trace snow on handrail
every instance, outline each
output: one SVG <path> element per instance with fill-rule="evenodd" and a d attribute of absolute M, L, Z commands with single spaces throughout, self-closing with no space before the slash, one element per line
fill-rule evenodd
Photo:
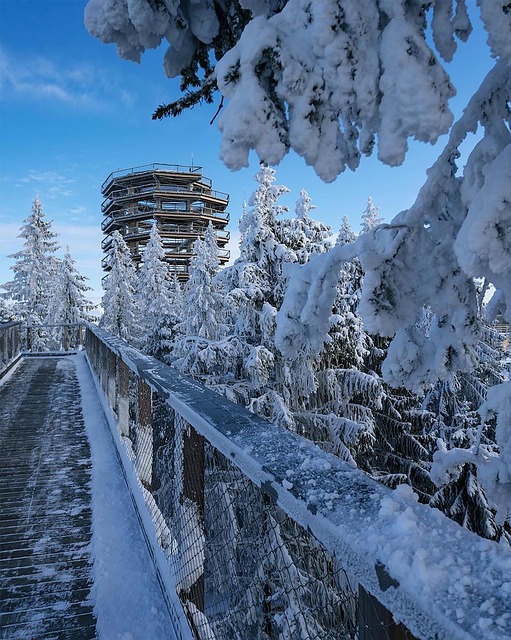
<path fill-rule="evenodd" d="M 154 464 L 138 458 L 141 447 L 153 447 L 156 436 L 148 431 L 152 409 L 145 408 L 145 418 L 139 418 L 139 430 L 133 435 L 126 400 L 117 390 L 124 385 L 127 398 L 127 374 L 139 390 L 146 389 L 145 402 L 168 405 L 172 414 L 188 425 L 186 433 L 193 431 L 223 457 L 222 469 L 231 464 L 293 522 L 301 527 L 299 537 L 309 535 L 329 554 L 331 567 L 339 566 L 361 586 L 361 594 L 369 592 L 417 637 L 428 639 L 484 638 L 488 640 L 511 639 L 511 554 L 508 548 L 477 536 L 450 520 L 440 511 L 421 504 L 406 484 L 392 491 L 300 436 L 268 422 L 211 391 L 187 376 L 140 352 L 95 326 L 88 326 L 86 348 L 89 359 L 117 416 L 120 430 L 127 440 L 134 438 L 133 458 L 139 472 L 139 480 L 146 491 L 153 481 Z M 192 618 L 197 623 L 208 617 L 195 601 Z M 359 606 L 359 628 L 349 635 L 361 638 L 374 637 L 364 633 Z M 182 553 L 178 537 L 169 534 L 166 544 Z M 204 521 L 203 507 L 197 506 L 194 530 Z M 285 600 L 289 609 L 301 599 L 296 595 Z M 207 529 L 196 545 L 202 549 L 209 534 Z M 185 486 L 185 481 L 179 474 L 173 484 Z M 170 513 L 180 513 L 181 506 L 173 503 Z M 303 624 L 309 612 L 296 614 Z M 175 451 L 169 458 L 169 465 L 176 465 Z M 232 537 L 242 535 L 232 523 Z M 275 552 L 270 549 L 270 560 L 260 562 L 275 562 Z M 267 516 L 266 522 L 279 520 L 276 516 Z"/>

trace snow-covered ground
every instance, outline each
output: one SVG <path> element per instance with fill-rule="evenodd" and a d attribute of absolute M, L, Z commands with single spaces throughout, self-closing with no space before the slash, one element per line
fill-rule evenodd
<path fill-rule="evenodd" d="M 172 624 L 162 592 L 156 577 L 156 573 L 117 458 L 113 441 L 84 354 L 68 358 L 68 366 L 75 365 L 81 389 L 81 401 L 92 458 L 92 499 L 93 529 L 92 550 L 93 560 L 95 613 L 97 617 L 98 636 L 103 640 L 171 640 L 175 637 Z"/>

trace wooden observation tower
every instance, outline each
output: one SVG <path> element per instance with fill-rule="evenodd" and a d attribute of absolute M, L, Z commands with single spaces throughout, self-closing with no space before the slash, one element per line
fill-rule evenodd
<path fill-rule="evenodd" d="M 229 232 L 225 229 L 230 217 L 226 210 L 230 195 L 212 189 L 212 181 L 202 174 L 202 167 L 160 164 L 152 164 L 114 172 L 109 175 L 101 187 L 104 200 L 102 204 L 103 219 L 101 227 L 105 235 L 101 245 L 105 255 L 102 261 L 102 268 L 108 272 L 110 268 L 111 235 L 115 230 L 119 231 L 130 248 L 135 265 L 140 263 L 152 226 L 156 224 L 163 243 L 170 272 L 182 280 L 187 280 L 190 260 L 193 254 L 193 245 L 196 238 L 203 236 L 210 221 L 216 232 L 220 265 L 229 261 L 229 252 L 225 247 L 229 239 Z"/>

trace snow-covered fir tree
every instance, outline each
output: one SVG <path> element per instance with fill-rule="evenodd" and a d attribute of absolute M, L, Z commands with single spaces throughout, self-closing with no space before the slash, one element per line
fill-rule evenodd
<path fill-rule="evenodd" d="M 172 320 L 176 314 L 175 301 L 170 295 L 170 282 L 168 265 L 165 260 L 165 252 L 156 224 L 152 226 L 149 240 L 144 251 L 142 264 L 140 268 L 137 281 L 136 296 L 138 312 L 138 324 L 140 328 L 140 348 L 148 354 L 163 360 L 168 354 L 171 348 L 173 335 L 172 328 Z"/>
<path fill-rule="evenodd" d="M 306 263 L 312 254 L 324 253 L 332 246 L 330 241 L 332 234 L 331 228 L 318 220 L 312 219 L 308 212 L 315 210 L 316 206 L 312 204 L 312 200 L 305 189 L 300 189 L 300 196 L 295 205 L 295 217 L 282 219 L 279 224 L 278 230 L 281 242 L 293 250 L 297 261 L 301 264 Z"/>
<path fill-rule="evenodd" d="M 210 222 L 204 234 L 204 239 L 197 238 L 194 244 L 194 254 L 190 262 L 189 271 L 189 278 L 186 284 L 184 294 L 184 309 L 183 320 L 175 327 L 178 333 L 171 356 L 174 366 L 193 375 L 200 376 L 211 372 L 212 363 L 208 358 L 208 345 L 222 338 L 227 328 L 223 322 L 223 309 L 222 298 L 215 280 L 215 275 L 219 269 L 218 248 L 215 231 Z"/>
<path fill-rule="evenodd" d="M 263 164 L 255 177 L 258 186 L 244 209 L 240 222 L 240 255 L 233 265 L 223 270 L 217 279 L 223 290 L 226 307 L 230 310 L 230 331 L 225 339 L 210 347 L 215 350 L 218 375 L 215 381 L 216 388 L 235 401 L 250 407 L 254 411 L 281 424 L 289 424 L 290 420 L 285 401 L 277 390 L 281 376 L 280 365 L 275 359 L 276 352 L 274 344 L 274 321 L 285 287 L 286 278 L 283 272 L 283 265 L 297 260 L 295 253 L 281 241 L 282 230 L 278 216 L 288 209 L 278 203 L 281 196 L 289 191 L 285 186 L 275 184 L 275 170 Z"/>
<path fill-rule="evenodd" d="M 86 296 L 86 292 L 93 290 L 86 283 L 87 278 L 78 272 L 68 246 L 63 259 L 59 261 L 54 284 L 48 306 L 47 314 L 44 320 L 45 324 L 51 325 L 78 324 L 95 320 L 95 316 L 91 313 L 95 306 Z M 50 338 L 48 343 L 49 349 L 59 349 L 63 347 L 64 336 L 66 336 L 66 347 L 73 347 L 77 345 L 78 334 L 76 328 L 68 330 L 62 327 L 55 327 L 49 330 Z"/>
<path fill-rule="evenodd" d="M 92 313 L 94 305 L 87 297 L 86 292 L 93 290 L 86 284 L 87 278 L 78 272 L 75 261 L 72 257 L 68 245 L 64 257 L 59 263 L 54 288 L 45 321 L 50 324 L 71 324 L 89 322 L 95 319 Z"/>
<path fill-rule="evenodd" d="M 140 327 L 138 323 L 138 309 L 135 296 L 136 292 L 137 275 L 131 256 L 129 248 L 117 229 L 112 235 L 112 241 L 110 257 L 110 270 L 106 277 L 104 288 L 105 292 L 102 299 L 103 313 L 99 324 L 108 331 L 133 345 L 138 347 L 141 336 Z"/>
<path fill-rule="evenodd" d="M 24 320 L 31 324 L 41 324 L 47 317 L 50 300 L 55 284 L 58 262 L 54 254 L 58 250 L 57 236 L 52 230 L 52 222 L 44 220 L 43 205 L 37 196 L 33 201 L 31 214 L 24 220 L 19 237 L 24 239 L 23 249 L 15 254 L 10 255 L 16 262 L 11 268 L 14 272 L 14 279 L 2 286 L 8 293 L 4 295 L 13 302 L 14 312 L 17 318 Z"/>
<path fill-rule="evenodd" d="M 301 433 L 348 462 L 361 468 L 389 486 L 395 486 L 402 482 L 408 482 L 423 492 L 434 488 L 427 473 L 428 454 L 412 431 L 420 432 L 421 424 L 412 426 L 411 410 L 414 409 L 414 423 L 418 421 L 420 403 L 409 394 L 396 396 L 383 382 L 380 369 L 385 347 L 365 331 L 358 311 L 363 275 L 360 263 L 357 259 L 344 263 L 339 275 L 328 340 L 319 356 L 304 363 L 302 355 L 297 359 L 302 369 L 313 366 L 315 387 L 309 396 L 303 398 L 294 415 Z M 354 241 L 356 237 L 349 224 L 348 218 L 344 217 L 336 245 L 340 246 Z"/>
<path fill-rule="evenodd" d="M 384 222 L 383 218 L 379 212 L 379 208 L 375 204 L 371 195 L 368 198 L 367 206 L 363 213 L 361 222 L 362 232 L 367 232 L 372 230 L 376 227 Z"/>
<path fill-rule="evenodd" d="M 479 408 L 486 402 L 488 389 L 505 382 L 508 378 L 504 365 L 505 349 L 505 337 L 485 322 L 480 308 L 480 339 L 476 346 L 479 361 L 471 372 L 455 372 L 447 381 L 440 380 L 426 392 L 423 405 L 432 414 L 436 448 L 432 473 L 438 487 L 430 503 L 444 512 L 459 523 L 484 537 L 497 540 L 504 538 L 511 545 L 511 518 L 496 518 L 494 510 L 478 477 L 477 454 L 491 459 L 499 454 L 495 438 L 495 418 L 482 422 Z"/>

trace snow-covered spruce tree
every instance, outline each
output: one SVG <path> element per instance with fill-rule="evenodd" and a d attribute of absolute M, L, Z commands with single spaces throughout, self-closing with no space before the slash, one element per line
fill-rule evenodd
<path fill-rule="evenodd" d="M 7 292 L 6 297 L 13 301 L 14 311 L 17 317 L 31 324 L 40 324 L 46 319 L 50 297 L 54 289 L 54 284 L 58 266 L 58 262 L 54 255 L 58 248 L 58 244 L 55 240 L 57 236 L 52 230 L 52 222 L 45 221 L 42 203 L 37 196 L 33 201 L 31 214 L 25 219 L 18 236 L 24 239 L 24 245 L 22 250 L 9 256 L 17 261 L 11 268 L 14 272 L 14 279 L 2 286 Z"/>
<path fill-rule="evenodd" d="M 295 216 L 291 218 L 285 218 L 280 221 L 277 229 L 281 242 L 291 249 L 294 253 L 296 257 L 296 261 L 302 264 L 306 263 L 312 254 L 323 253 L 327 251 L 331 246 L 332 231 L 330 227 L 321 222 L 310 217 L 309 212 L 316 208 L 305 189 L 300 189 L 300 198 L 296 201 L 295 210 Z"/>
<path fill-rule="evenodd" d="M 365 451 L 373 444 L 375 437 L 375 420 L 370 407 L 381 406 L 382 389 L 375 378 L 364 371 L 364 364 L 368 351 L 369 338 L 365 332 L 357 312 L 362 274 L 359 262 L 355 260 L 344 264 L 339 276 L 336 295 L 332 309 L 331 326 L 327 342 L 318 357 L 310 356 L 307 363 L 299 353 L 297 360 L 302 368 L 313 367 L 315 384 L 309 396 L 305 395 L 295 407 L 295 418 L 301 434 L 315 441 L 326 449 L 355 465 L 355 451 Z M 336 243 L 342 245 L 353 241 L 356 237 L 349 224 L 348 219 L 344 217 Z"/>
<path fill-rule="evenodd" d="M 357 259 L 343 264 L 339 277 L 328 339 L 314 365 L 316 388 L 302 403 L 302 409 L 294 414 L 301 433 L 343 459 L 358 466 L 391 487 L 407 481 L 418 490 L 425 502 L 434 489 L 428 471 L 431 454 L 424 446 L 424 424 L 421 418 L 428 419 L 429 414 L 420 411 L 420 402 L 404 390 L 398 393 L 390 389 L 381 378 L 381 362 L 385 354 L 384 345 L 377 345 L 376 340 L 365 331 L 358 311 L 363 275 L 360 263 Z M 336 244 L 340 246 L 354 241 L 356 237 L 345 216 Z M 435 442 L 428 436 L 428 444 Z"/>
<path fill-rule="evenodd" d="M 87 278 L 79 273 L 71 256 L 69 247 L 67 247 L 64 257 L 59 263 L 54 285 L 48 307 L 45 323 L 50 324 L 74 324 L 93 321 L 95 317 L 90 313 L 94 308 L 93 304 L 86 296 L 86 292 L 93 289 L 85 284 Z M 64 332 L 63 328 L 55 327 L 51 332 L 52 348 L 61 348 Z M 67 346 L 74 347 L 78 333 L 73 328 L 68 335 L 69 342 Z"/>
<path fill-rule="evenodd" d="M 140 327 L 138 323 L 138 310 L 135 296 L 137 277 L 135 267 L 132 261 L 129 247 L 117 230 L 112 233 L 112 247 L 110 257 L 110 270 L 107 276 L 104 288 L 105 292 L 102 299 L 103 314 L 100 320 L 100 326 L 115 335 L 135 346 L 139 345 L 141 334 Z"/>
<path fill-rule="evenodd" d="M 478 358 L 477 364 L 471 372 L 455 372 L 447 381 L 439 381 L 427 390 L 423 405 L 434 417 L 433 432 L 436 438 L 437 448 L 432 469 L 432 477 L 439 487 L 429 503 L 443 511 L 457 522 L 484 537 L 497 540 L 504 539 L 511 544 L 511 521 L 496 517 L 478 477 L 479 472 L 474 460 L 474 453 L 479 450 L 490 459 L 498 455 L 498 448 L 495 442 L 495 418 L 482 423 L 479 408 L 486 402 L 488 389 L 508 379 L 503 365 L 505 337 L 486 323 L 480 310 L 479 320 L 481 327 L 479 340 L 475 347 Z"/>
<path fill-rule="evenodd" d="M 139 271 L 136 287 L 136 295 L 138 318 L 138 324 L 140 328 L 140 348 L 149 355 L 164 360 L 170 350 L 172 342 L 172 320 L 175 314 L 174 301 L 169 294 L 171 288 L 169 276 L 169 271 L 165 258 L 165 251 L 156 224 L 151 229 L 150 237 L 143 254 L 143 261 Z"/>
<path fill-rule="evenodd" d="M 379 209 L 374 203 L 372 196 L 369 196 L 367 206 L 362 215 L 361 228 L 362 226 L 362 232 L 366 232 L 371 231 L 376 227 L 384 222 L 383 217 L 379 214 Z"/>
<path fill-rule="evenodd" d="M 209 356 L 216 364 L 213 371 L 217 374 L 208 382 L 232 400 L 250 407 L 254 411 L 278 423 L 290 426 L 292 422 L 284 399 L 279 391 L 282 378 L 280 363 L 275 361 L 274 330 L 274 319 L 282 298 L 286 279 L 283 273 L 283 264 L 296 260 L 295 253 L 279 240 L 282 232 L 277 216 L 288 209 L 278 204 L 279 197 L 289 190 L 281 185 L 275 185 L 275 171 L 264 164 L 255 177 L 258 187 L 251 197 L 240 220 L 240 255 L 233 265 L 220 272 L 217 279 L 223 291 L 226 308 L 230 310 L 230 316 L 226 319 L 231 328 L 224 340 L 211 344 Z"/>
<path fill-rule="evenodd" d="M 218 249 L 214 228 L 210 222 L 205 232 L 203 241 L 198 237 L 194 244 L 194 254 L 190 262 L 189 271 L 189 278 L 186 284 L 184 294 L 184 308 L 183 321 L 175 326 L 178 333 L 170 358 L 175 367 L 199 378 L 210 373 L 213 363 L 209 360 L 208 345 L 221 339 L 226 331 L 226 327 L 223 323 L 223 305 L 221 296 L 214 278 L 219 268 Z"/>

